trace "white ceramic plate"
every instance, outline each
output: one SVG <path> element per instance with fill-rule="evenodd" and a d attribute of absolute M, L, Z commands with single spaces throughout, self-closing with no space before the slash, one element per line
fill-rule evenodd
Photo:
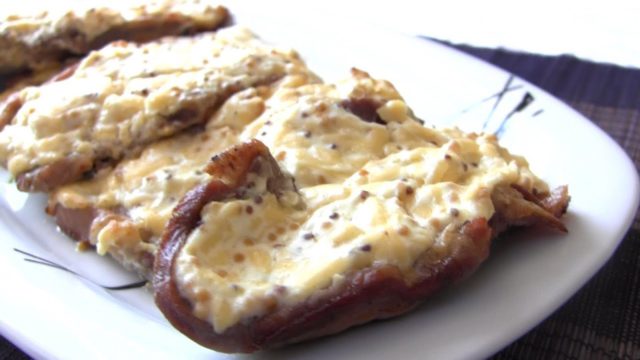
<path fill-rule="evenodd" d="M 297 48 L 313 68 L 328 81 L 347 75 L 351 65 L 367 70 L 374 76 L 391 80 L 404 95 L 416 114 L 429 123 L 456 125 L 472 130 L 495 131 L 528 92 L 536 99 L 521 111 L 514 113 L 502 128 L 501 142 L 513 151 L 526 156 L 537 173 L 552 185 L 568 184 L 573 199 L 565 220 L 570 231 L 569 235 L 534 232 L 506 237 L 494 248 L 490 259 L 470 279 L 436 296 L 411 314 L 397 319 L 370 324 L 339 335 L 275 351 L 247 356 L 259 359 L 299 358 L 312 359 L 349 359 L 482 358 L 499 350 L 540 322 L 579 289 L 608 259 L 630 225 L 638 205 L 638 181 L 636 169 L 621 149 L 606 135 L 577 113 L 538 89 L 516 78 L 510 81 L 502 97 L 492 96 L 505 88 L 509 75 L 481 62 L 431 42 L 372 29 L 344 20 L 299 9 L 285 13 L 255 8 L 248 11 L 233 7 L 237 22 L 250 25 L 262 37 L 274 43 Z M 13 248 L 18 248 L 62 264 L 103 284 L 122 284 L 133 278 L 107 258 L 101 258 L 92 253 L 76 253 L 72 242 L 57 232 L 53 223 L 43 212 L 45 197 L 17 193 L 3 171 L 0 186 L 0 273 L 4 279 L 0 300 L 0 329 L 3 334 L 35 358 L 95 359 L 132 358 L 232 358 L 236 356 L 216 353 L 196 345 L 169 326 L 153 304 L 151 295 L 142 289 L 110 293 L 69 273 L 26 262 Z M 307 14 L 299 21 L 294 14 Z"/>

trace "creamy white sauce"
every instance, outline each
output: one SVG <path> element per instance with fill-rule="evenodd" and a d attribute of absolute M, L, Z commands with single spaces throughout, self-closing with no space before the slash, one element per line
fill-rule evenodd
<path fill-rule="evenodd" d="M 92 207 L 97 209 L 123 211 L 126 216 L 94 222 L 90 240 L 101 254 L 112 254 L 120 261 L 128 264 L 130 268 L 145 270 L 143 265 L 139 263 L 139 252 L 155 254 L 160 236 L 178 201 L 193 187 L 209 179 L 202 170 L 212 156 L 237 143 L 244 127 L 260 116 L 265 108 L 265 101 L 276 88 L 294 87 L 319 80 L 301 63 L 287 68 L 287 75 L 277 83 L 267 87 L 251 88 L 233 95 L 208 122 L 203 132 L 190 131 L 150 145 L 137 157 L 120 162 L 114 169 L 91 180 L 64 186 L 51 193 L 49 201 L 53 206 L 57 204 L 73 209 Z"/>

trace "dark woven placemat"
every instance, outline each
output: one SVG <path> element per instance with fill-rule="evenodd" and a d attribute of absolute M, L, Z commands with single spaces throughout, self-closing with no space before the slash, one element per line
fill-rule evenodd
<path fill-rule="evenodd" d="M 638 214 L 634 222 L 617 251 L 600 272 L 562 307 L 540 325 L 493 357 L 495 359 L 640 359 L 640 224 Z M 518 53 L 497 49 L 480 49 L 467 46 L 450 45 L 460 50 L 483 59 L 535 84 L 556 96 L 590 119 L 618 142 L 632 159 L 638 169 L 640 165 L 640 69 L 630 69 L 608 64 L 598 64 L 580 60 L 570 56 L 551 57 Z M 613 191 L 625 191 L 625 189 L 609 189 Z"/>
<path fill-rule="evenodd" d="M 612 258 L 596 276 L 566 304 L 533 330 L 494 356 L 495 359 L 640 359 L 640 223 L 637 216 L 635 222 Z M 580 60 L 570 56 L 549 57 L 509 52 L 505 50 L 481 49 L 465 46 L 453 46 L 461 50 L 495 64 L 541 87 L 567 103 L 590 119 L 613 137 L 629 154 L 638 168 L 640 167 L 640 70 L 628 69 L 612 65 L 598 64 Z M 0 336 L 0 359 L 27 359 L 29 358 Z M 624 189 L 612 189 L 612 191 L 624 191 Z"/>

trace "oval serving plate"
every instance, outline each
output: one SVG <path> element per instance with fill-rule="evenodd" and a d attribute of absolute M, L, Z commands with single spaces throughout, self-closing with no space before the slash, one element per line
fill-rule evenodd
<path fill-rule="evenodd" d="M 429 124 L 461 127 L 467 130 L 497 132 L 503 145 L 528 159 L 533 170 L 552 186 L 568 184 L 572 199 L 566 219 L 569 235 L 536 232 L 514 233 L 500 238 L 487 262 L 470 278 L 426 301 L 419 309 L 399 318 L 370 324 L 331 337 L 249 356 L 218 354 L 194 344 L 169 325 L 154 306 L 151 295 L 143 289 L 109 292 L 79 277 L 27 262 L 15 248 L 50 259 L 102 284 L 118 284 L 136 280 L 109 259 L 75 251 L 73 242 L 56 231 L 54 223 L 44 214 L 45 196 L 18 193 L 2 169 L 0 184 L 0 271 L 5 277 L 4 295 L 0 297 L 0 332 L 35 358 L 117 358 L 126 357 L 181 358 L 246 358 L 269 359 L 292 358 L 316 359 L 337 358 L 361 359 L 418 358 L 481 358 L 491 355 L 535 326 L 575 293 L 609 258 L 633 220 L 638 205 L 639 189 L 636 168 L 615 142 L 581 115 L 539 89 L 496 68 L 438 44 L 369 27 L 349 20 L 309 13 L 309 9 L 295 8 L 284 12 L 265 5 L 231 5 L 237 23 L 247 25 L 268 42 L 297 49 L 310 66 L 328 82 L 346 76 L 353 65 L 394 83 L 417 115 Z"/>

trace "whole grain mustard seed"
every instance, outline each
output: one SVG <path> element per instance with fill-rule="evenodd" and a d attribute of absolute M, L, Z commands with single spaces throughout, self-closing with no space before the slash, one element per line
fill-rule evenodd
<path fill-rule="evenodd" d="M 370 193 L 368 191 L 364 190 L 359 194 L 359 196 L 362 200 L 366 200 L 369 197 Z"/>
<path fill-rule="evenodd" d="M 398 233 L 402 236 L 408 236 L 410 233 L 410 229 L 406 226 L 403 225 L 398 231 Z"/>
<path fill-rule="evenodd" d="M 210 293 L 206 290 L 202 289 L 204 290 L 200 290 L 196 293 L 196 297 L 197 301 L 201 302 L 208 301 L 210 298 Z"/>
<path fill-rule="evenodd" d="M 238 263 L 243 262 L 245 260 L 245 256 L 244 255 L 240 253 L 235 253 L 233 257 L 233 260 Z"/>
<path fill-rule="evenodd" d="M 247 214 L 251 215 L 253 212 L 253 207 L 251 205 L 247 205 L 245 209 L 245 210 L 247 213 Z"/>
<path fill-rule="evenodd" d="M 361 245 L 360 250 L 366 252 L 370 252 L 372 248 L 373 247 L 369 244 L 366 244 L 362 246 Z"/>

